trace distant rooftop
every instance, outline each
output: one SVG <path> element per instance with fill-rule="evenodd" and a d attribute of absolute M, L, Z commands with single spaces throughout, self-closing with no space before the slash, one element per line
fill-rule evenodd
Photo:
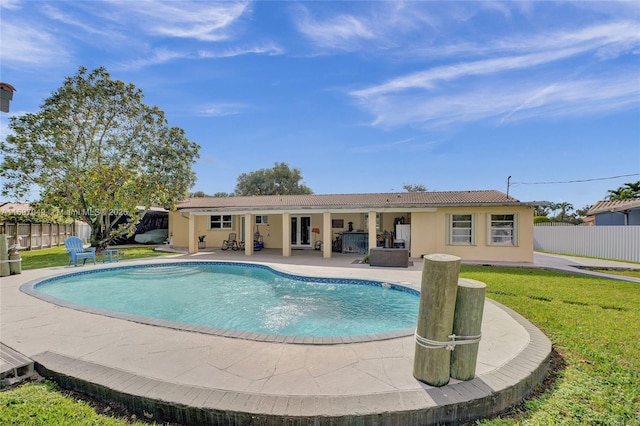
<path fill-rule="evenodd" d="M 608 212 L 618 212 L 627 210 L 631 209 L 640 208 L 640 199 L 624 199 L 626 200 L 599 201 L 594 205 L 590 208 L 586 214 L 588 216 Z"/>
<path fill-rule="evenodd" d="M 8 202 L 0 201 L 0 212 L 19 213 L 30 213 L 33 209 L 28 203 L 12 202 Z"/>

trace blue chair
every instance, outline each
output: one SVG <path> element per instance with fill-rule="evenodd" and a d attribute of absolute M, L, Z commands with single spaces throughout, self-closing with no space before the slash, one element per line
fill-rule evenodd
<path fill-rule="evenodd" d="M 68 265 L 69 267 L 73 261 L 74 266 L 78 266 L 78 260 L 83 259 L 83 265 L 85 264 L 87 259 L 92 259 L 95 266 L 96 262 L 96 253 L 95 255 L 96 248 L 94 247 L 84 248 L 82 240 L 78 237 L 70 237 L 65 240 L 65 245 L 67 250 L 69 254 L 69 260 Z"/>

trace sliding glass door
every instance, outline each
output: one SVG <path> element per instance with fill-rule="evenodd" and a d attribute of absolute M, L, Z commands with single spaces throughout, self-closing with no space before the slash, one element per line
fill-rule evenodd
<path fill-rule="evenodd" d="M 311 246 L 311 216 L 291 216 L 291 246 L 300 248 L 309 247 Z"/>

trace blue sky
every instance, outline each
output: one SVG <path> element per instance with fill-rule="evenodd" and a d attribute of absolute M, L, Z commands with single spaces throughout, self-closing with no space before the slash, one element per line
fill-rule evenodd
<path fill-rule="evenodd" d="M 284 162 L 301 169 L 304 181 L 317 194 L 402 191 L 403 183 L 422 184 L 434 191 L 496 189 L 505 192 L 510 175 L 510 194 L 522 201 L 567 201 L 580 208 L 604 198 L 608 190 L 640 178 L 640 2 L 357 2 L 63 1 L 1 0 L 1 80 L 16 87 L 10 114 L 36 112 L 42 100 L 62 85 L 64 77 L 74 75 L 80 65 L 92 69 L 104 65 L 114 78 L 133 83 L 144 92 L 146 103 L 164 109 L 170 125 L 184 128 L 188 138 L 202 145 L 195 189 L 210 193 L 233 191 L 238 175 Z M 1 114 L 0 129 L 5 136 L 9 114 Z"/>

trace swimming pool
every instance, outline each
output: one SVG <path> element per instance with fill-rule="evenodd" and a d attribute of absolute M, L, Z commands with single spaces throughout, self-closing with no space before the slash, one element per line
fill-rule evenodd
<path fill-rule="evenodd" d="M 100 269 L 62 275 L 22 286 L 23 291 L 50 302 L 77 309 L 151 324 L 251 339 L 304 343 L 296 337 L 315 338 L 323 338 L 316 343 L 329 343 L 371 340 L 412 334 L 416 324 L 419 302 L 419 292 L 401 285 L 367 280 L 308 277 L 288 274 L 260 264 L 232 262 L 175 262 Z"/>

